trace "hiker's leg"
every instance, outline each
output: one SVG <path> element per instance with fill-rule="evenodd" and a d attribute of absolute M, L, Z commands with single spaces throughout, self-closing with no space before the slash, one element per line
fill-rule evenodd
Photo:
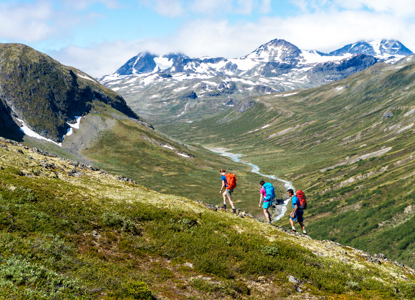
<path fill-rule="evenodd" d="M 229 193 L 228 198 L 228 199 L 231 205 L 232 209 L 235 209 L 232 199 L 231 195 Z"/>
<path fill-rule="evenodd" d="M 226 204 L 226 193 L 227 195 L 226 189 L 223 194 L 223 202 L 225 206 Z"/>
<path fill-rule="evenodd" d="M 289 218 L 292 229 L 293 228 L 295 228 L 294 223 L 294 222 L 290 216 L 290 220 Z"/>
<path fill-rule="evenodd" d="M 303 222 L 299 222 L 300 226 L 302 227 L 303 231 L 305 231 L 305 227 Z"/>
<path fill-rule="evenodd" d="M 268 209 L 263 209 L 264 213 L 264 215 L 267 221 L 270 222 L 271 222 L 270 215 Z"/>
<path fill-rule="evenodd" d="M 226 193 L 226 194 L 231 205 L 232 209 L 235 209 L 232 199 L 231 195 L 232 191 L 231 190 L 227 190 Z"/>

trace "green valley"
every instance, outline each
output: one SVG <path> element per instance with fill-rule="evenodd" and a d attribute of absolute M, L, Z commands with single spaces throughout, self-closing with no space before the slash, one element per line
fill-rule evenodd
<path fill-rule="evenodd" d="M 275 174 L 281 178 L 292 181 L 297 189 L 305 190 L 310 204 L 306 214 L 307 227 L 313 238 L 328 239 L 363 249 L 372 253 L 383 253 L 414 266 L 415 244 L 412 230 L 415 220 L 414 176 L 415 172 L 414 156 L 415 146 L 413 137 L 415 120 L 415 65 L 413 56 L 392 65 L 379 63 L 345 79 L 312 89 L 259 97 L 255 106 L 242 114 L 231 110 L 209 119 L 187 124 L 160 126 L 159 130 L 187 142 L 205 146 L 227 147 L 230 152 L 246 154 L 245 159 L 260 166 L 264 173 Z M 284 218 L 278 224 L 288 226 L 288 221 Z"/>

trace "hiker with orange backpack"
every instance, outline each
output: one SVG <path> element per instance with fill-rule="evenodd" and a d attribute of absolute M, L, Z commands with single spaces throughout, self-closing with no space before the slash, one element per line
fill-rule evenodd
<path fill-rule="evenodd" d="M 228 199 L 232 207 L 232 213 L 236 213 L 236 210 L 232 201 L 232 199 L 231 195 L 233 192 L 236 185 L 237 178 L 236 178 L 235 174 L 230 173 L 226 173 L 226 169 L 220 169 L 220 171 L 219 171 L 221 175 L 222 186 L 220 190 L 220 194 L 224 188 L 225 190 L 223 193 L 223 200 L 224 204 L 221 208 L 225 209 L 226 211 L 226 197 L 228 197 Z"/>
<path fill-rule="evenodd" d="M 300 189 L 295 195 L 293 190 L 288 188 L 287 193 L 290 198 L 291 198 L 291 202 L 293 207 L 293 211 L 290 215 L 290 223 L 292 228 L 292 232 L 296 232 L 295 226 L 294 225 L 294 221 L 298 221 L 303 230 L 303 234 L 307 234 L 305 227 L 303 223 L 304 219 L 303 218 L 303 210 L 307 208 L 307 204 L 306 199 L 304 194 Z"/>

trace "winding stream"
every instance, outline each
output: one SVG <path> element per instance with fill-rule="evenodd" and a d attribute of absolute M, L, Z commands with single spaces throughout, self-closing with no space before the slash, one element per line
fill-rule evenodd
<path fill-rule="evenodd" d="M 227 157 L 231 158 L 234 162 L 242 163 L 251 166 L 252 170 L 251 172 L 255 173 L 261 176 L 282 182 L 283 183 L 285 188 L 288 189 L 292 189 L 295 191 L 294 187 L 291 182 L 283 180 L 274 175 L 269 175 L 263 174 L 260 172 L 260 168 L 256 165 L 242 160 L 240 159 L 245 155 L 239 154 L 235 154 L 227 152 L 226 149 L 220 148 L 206 148 L 209 150 L 215 153 L 217 153 L 225 157 Z M 288 199 L 284 201 L 284 204 L 278 205 L 280 208 L 278 213 L 272 216 L 272 220 L 273 222 L 281 219 L 285 214 L 287 210 L 287 205 L 289 201 L 289 199 Z"/>

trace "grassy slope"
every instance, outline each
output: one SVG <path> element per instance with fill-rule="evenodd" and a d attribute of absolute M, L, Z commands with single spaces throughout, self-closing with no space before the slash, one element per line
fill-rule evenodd
<path fill-rule="evenodd" d="M 244 114 L 224 113 L 211 119 L 187 125 L 160 127 L 162 131 L 188 142 L 232 148 L 234 152 L 245 153 L 248 160 L 259 165 L 265 173 L 273 173 L 294 182 L 296 188 L 305 190 L 309 197 L 310 206 L 306 214 L 309 231 L 312 237 L 332 240 L 359 247 L 373 253 L 381 252 L 413 265 L 415 248 L 413 231 L 415 200 L 413 192 L 415 165 L 413 161 L 415 146 L 413 135 L 415 97 L 414 79 L 415 69 L 414 58 L 410 57 L 395 65 L 378 64 L 349 78 L 314 89 L 302 91 L 290 96 L 274 95 L 259 98 L 260 103 Z M 360 156 L 384 150 L 377 155 Z M 289 225 L 285 219 L 280 224 Z"/>
<path fill-rule="evenodd" d="M 181 143 L 176 142 L 165 136 L 128 118 L 114 119 L 115 125 L 111 128 L 101 132 L 95 140 L 83 151 L 83 155 L 95 162 L 95 164 L 113 173 L 123 175 L 133 179 L 143 185 L 160 192 L 184 196 L 193 200 L 204 201 L 213 204 L 219 204 L 223 201 L 219 192 L 221 185 L 218 169 L 223 168 L 237 174 L 239 187 L 235 190 L 234 197 L 236 207 L 257 214 L 262 213 L 257 207 L 260 177 L 251 173 L 249 167 L 241 164 L 234 163 L 230 160 L 199 147 L 188 147 Z M 110 109 L 100 109 L 98 113 L 103 119 L 112 118 Z M 178 155 L 178 153 L 187 154 L 189 158 Z M 161 145 L 173 147 L 174 151 Z"/>
<path fill-rule="evenodd" d="M 69 161 L 40 155 L 30 149 L 0 141 L 0 209 L 1 213 L 0 226 L 0 297 L 24 299 L 78 298 L 91 299 L 151 299 L 155 296 L 161 299 L 243 299 L 296 298 L 295 285 L 288 281 L 288 276 L 293 275 L 301 280 L 301 289 L 316 297 L 329 295 L 339 299 L 374 299 L 411 298 L 415 296 L 415 270 L 399 267 L 385 259 L 377 264 L 367 262 L 365 253 L 345 247 L 284 233 L 276 228 L 248 218 L 242 218 L 228 213 L 209 210 L 202 205 L 180 197 L 160 194 L 142 186 L 117 180 L 114 176 L 84 168 L 76 168 L 82 175 L 78 177 L 68 176 L 68 172 L 74 168 Z"/>

